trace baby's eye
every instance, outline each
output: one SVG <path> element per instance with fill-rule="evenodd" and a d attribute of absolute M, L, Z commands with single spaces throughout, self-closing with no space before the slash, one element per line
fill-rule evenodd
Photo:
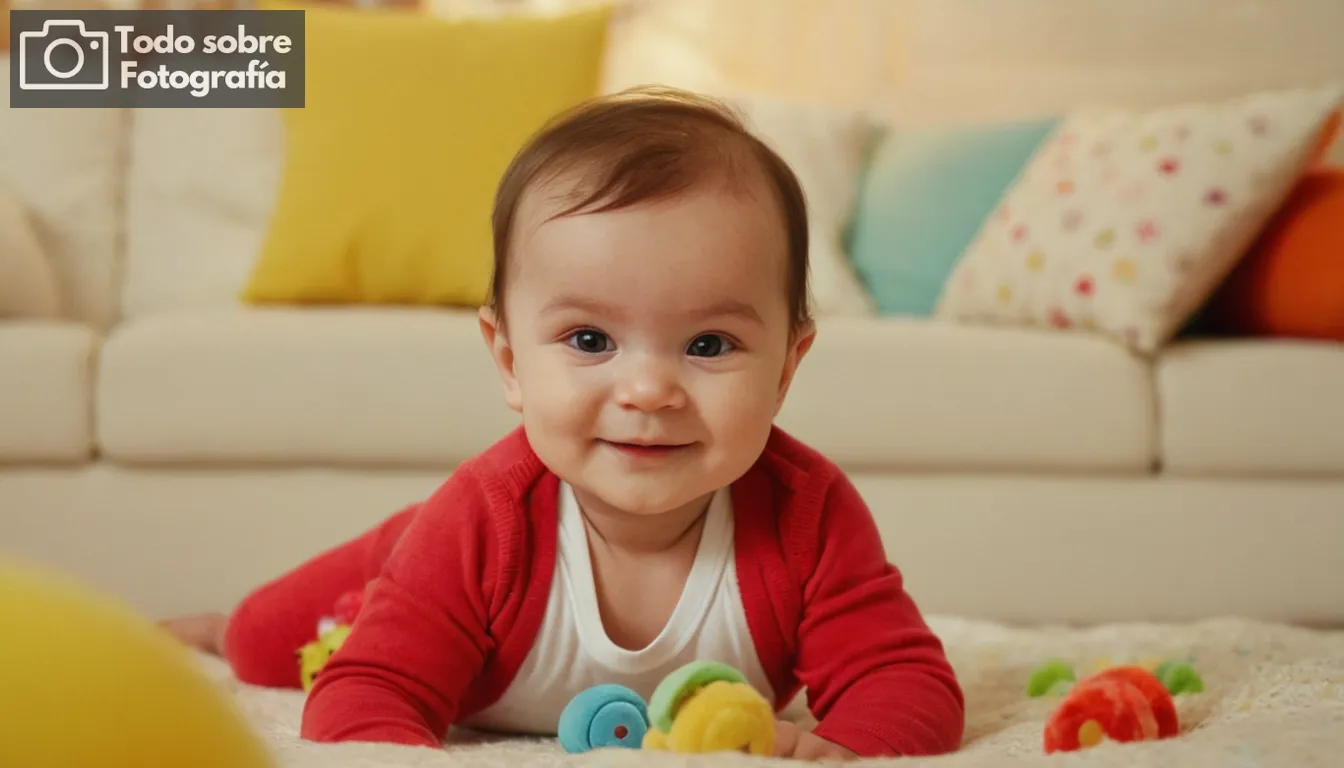
<path fill-rule="evenodd" d="M 692 356 L 707 357 L 714 357 L 724 354 L 733 349 L 732 343 L 719 334 L 705 334 L 692 341 L 686 353 Z"/>
<path fill-rule="evenodd" d="M 570 335 L 567 340 L 570 346 L 581 352 L 588 354 L 598 354 L 610 351 L 615 348 L 609 337 L 600 331 L 590 330 L 581 330 Z"/>

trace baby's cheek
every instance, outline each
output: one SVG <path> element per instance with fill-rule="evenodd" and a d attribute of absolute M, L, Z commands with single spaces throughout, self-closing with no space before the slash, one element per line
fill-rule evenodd
<path fill-rule="evenodd" d="M 586 454 L 586 441 L 590 428 L 586 425 L 585 410 L 559 381 L 535 387 L 525 396 L 523 418 L 532 447 L 547 465 L 564 476 L 572 475 L 583 462 Z"/>
<path fill-rule="evenodd" d="M 573 372 L 564 365 L 564 355 L 543 346 L 518 351 L 515 368 L 519 383 L 524 395 L 524 406 L 540 409 L 554 409 L 556 402 L 572 398 L 575 385 Z"/>
<path fill-rule="evenodd" d="M 531 426 L 545 429 L 556 437 L 587 436 L 591 433 L 596 413 L 595 405 L 597 401 L 591 386 L 586 386 L 582 379 L 562 370 L 553 370 L 546 373 L 524 388 L 524 414 Z"/>
<path fill-rule="evenodd" d="M 709 421 L 718 441 L 726 445 L 736 444 L 748 449 L 760 441 L 768 432 L 773 419 L 775 407 L 775 391 L 755 381 L 740 381 L 734 386 L 717 388 L 700 402 L 701 411 Z"/>

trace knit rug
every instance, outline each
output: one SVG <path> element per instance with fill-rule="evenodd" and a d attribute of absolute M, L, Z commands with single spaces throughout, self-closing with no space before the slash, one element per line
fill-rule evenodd
<path fill-rule="evenodd" d="M 1261 766 L 1344 766 L 1344 632 L 1315 631 L 1241 620 L 1215 620 L 1183 625 L 1124 624 L 1088 629 L 1041 628 L 1019 629 L 952 619 L 932 619 L 963 682 L 968 704 L 966 739 L 960 752 L 939 758 L 868 761 L 872 765 L 957 767 L 1058 765 L 1065 764 L 1097 767 L 1176 766 L 1183 768 L 1257 768 Z M 208 673 L 232 694 L 248 719 L 270 744 L 283 768 L 515 768 L 519 766 L 606 765 L 654 768 L 664 765 L 758 766 L 793 763 L 729 754 L 692 758 L 630 750 L 608 750 L 576 756 L 566 755 L 553 740 L 491 739 L 461 733 L 443 750 L 364 744 L 317 745 L 297 739 L 303 695 L 238 684 L 218 660 L 201 659 Z M 1105 665 L 1161 659 L 1190 660 L 1205 682 L 1205 692 L 1177 697 L 1183 733 L 1176 739 L 1140 744 L 1108 743 L 1061 758 L 1042 754 L 1042 726 L 1057 700 L 1027 698 L 1024 687 L 1033 668 L 1052 657 L 1066 660 L 1081 674 Z"/>

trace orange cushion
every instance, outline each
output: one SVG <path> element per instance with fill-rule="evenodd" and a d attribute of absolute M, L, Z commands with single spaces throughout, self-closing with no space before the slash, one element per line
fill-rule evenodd
<path fill-rule="evenodd" d="M 1212 299 L 1207 317 L 1213 331 L 1246 335 L 1290 337 L 1344 341 L 1344 168 L 1323 168 L 1307 173 L 1240 263 Z"/>
<path fill-rule="evenodd" d="M 1322 130 L 1316 147 L 1309 157 L 1307 165 L 1312 168 L 1327 160 L 1335 142 L 1339 138 L 1341 129 L 1344 124 L 1344 110 L 1336 110 L 1327 120 Z"/>

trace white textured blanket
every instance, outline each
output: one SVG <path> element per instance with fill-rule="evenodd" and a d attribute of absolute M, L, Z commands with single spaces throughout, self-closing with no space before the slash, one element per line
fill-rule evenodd
<path fill-rule="evenodd" d="M 1105 744 L 1066 758 L 1066 764 L 1107 768 L 1125 766 L 1179 766 L 1183 768 L 1257 768 L 1264 766 L 1344 766 L 1344 632 L 1320 632 L 1235 620 L 1212 621 L 1183 626 L 1129 625 L 1083 630 L 1053 629 L 1011 629 L 981 623 L 935 618 L 934 623 L 963 682 L 969 707 L 965 745 L 959 753 L 941 758 L 889 761 L 904 768 L 1060 764 L 1041 752 L 1042 726 L 1056 700 L 1027 698 L 1025 684 L 1033 667 L 1051 657 L 1070 661 L 1081 674 L 1099 665 L 1167 658 L 1190 660 L 1206 682 L 1205 693 L 1177 698 L 1183 733 L 1177 739 L 1145 744 Z M 763 766 L 776 763 L 734 754 L 692 759 L 633 750 L 606 750 L 581 756 L 566 756 L 553 741 L 506 740 L 458 742 L 442 751 L 367 744 L 320 745 L 302 742 L 297 737 L 302 695 L 238 685 L 218 661 L 205 660 L 207 671 L 233 694 L 251 722 L 268 739 L 284 768 L 516 768 L 523 765 L 625 765 L 652 768 L 663 765 Z"/>

